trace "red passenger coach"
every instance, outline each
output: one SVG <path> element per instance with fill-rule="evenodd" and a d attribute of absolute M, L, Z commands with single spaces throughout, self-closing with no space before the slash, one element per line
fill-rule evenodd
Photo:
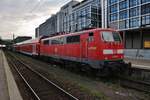
<path fill-rule="evenodd" d="M 80 32 L 73 33 L 60 35 L 47 38 L 41 40 L 40 51 L 40 55 L 43 56 L 54 58 L 60 60 L 72 61 L 90 65 L 92 67 L 90 68 L 99 69 L 104 69 L 108 70 L 119 69 L 125 68 L 127 64 L 125 64 L 123 60 L 124 56 L 123 51 L 124 48 L 122 40 L 119 33 L 117 31 L 110 29 L 104 29 L 96 28 L 98 29 L 93 29 Z"/>
<path fill-rule="evenodd" d="M 40 52 L 40 43 L 41 39 L 45 38 L 46 37 L 42 37 L 34 39 L 23 41 L 25 42 L 21 42 L 14 45 L 15 50 L 22 53 L 29 55 L 36 56 L 38 56 Z"/>

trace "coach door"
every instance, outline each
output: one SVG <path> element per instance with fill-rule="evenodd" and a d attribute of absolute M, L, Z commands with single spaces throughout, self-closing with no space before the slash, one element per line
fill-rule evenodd
<path fill-rule="evenodd" d="M 88 37 L 86 33 L 85 35 L 81 37 L 81 58 L 88 58 Z"/>

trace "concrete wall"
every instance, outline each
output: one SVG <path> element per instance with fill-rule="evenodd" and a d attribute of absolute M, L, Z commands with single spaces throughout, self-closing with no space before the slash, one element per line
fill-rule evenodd
<path fill-rule="evenodd" d="M 137 49 L 141 48 L 141 42 L 142 44 L 141 39 L 142 38 L 139 31 L 132 31 L 130 32 L 125 32 L 125 48 L 130 49 Z"/>
<path fill-rule="evenodd" d="M 137 49 L 141 48 L 141 38 L 142 38 L 139 32 L 134 32 L 133 35 L 133 50 L 134 48 Z"/>
<path fill-rule="evenodd" d="M 125 33 L 125 48 L 129 49 L 132 48 L 132 34 L 128 33 Z"/>
<path fill-rule="evenodd" d="M 56 15 L 52 15 L 49 19 L 47 19 L 44 23 L 39 26 L 39 36 L 46 35 L 48 35 L 53 34 L 57 32 L 57 16 Z"/>
<path fill-rule="evenodd" d="M 125 57 L 133 58 L 142 59 L 146 59 L 150 60 L 150 50 L 146 49 L 127 49 L 123 52 L 125 53 Z"/>

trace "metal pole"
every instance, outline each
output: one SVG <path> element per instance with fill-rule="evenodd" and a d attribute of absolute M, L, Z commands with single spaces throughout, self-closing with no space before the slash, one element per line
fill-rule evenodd
<path fill-rule="evenodd" d="M 142 28 L 141 26 L 140 31 L 141 43 L 141 49 L 143 49 L 143 37 Z"/>

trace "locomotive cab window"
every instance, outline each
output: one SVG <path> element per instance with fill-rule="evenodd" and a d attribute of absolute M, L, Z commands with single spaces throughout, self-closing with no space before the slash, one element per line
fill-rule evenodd
<path fill-rule="evenodd" d="M 120 33 L 114 32 L 102 32 L 102 37 L 104 41 L 109 42 L 121 42 L 121 38 L 119 34 Z"/>
<path fill-rule="evenodd" d="M 43 44 L 45 45 L 49 45 L 49 40 L 44 40 Z"/>
<path fill-rule="evenodd" d="M 77 36 L 71 36 L 67 37 L 67 43 L 79 43 L 80 41 L 80 35 L 75 35 Z"/>
<path fill-rule="evenodd" d="M 116 32 L 113 32 L 113 36 L 115 41 L 117 42 L 121 42 L 122 40 L 120 34 Z"/>
<path fill-rule="evenodd" d="M 91 32 L 90 31 L 88 41 L 90 42 L 94 41 L 94 34 L 95 33 Z"/>

